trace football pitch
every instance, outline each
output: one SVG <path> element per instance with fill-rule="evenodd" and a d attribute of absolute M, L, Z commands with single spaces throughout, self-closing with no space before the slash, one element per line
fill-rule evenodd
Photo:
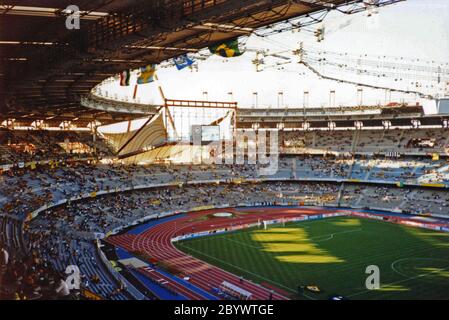
<path fill-rule="evenodd" d="M 235 232 L 183 241 L 175 244 L 182 251 L 237 275 L 263 285 L 276 287 L 289 294 L 291 299 L 327 299 L 331 296 L 340 295 L 348 299 L 449 299 L 449 233 L 445 233 L 409 227 L 381 221 L 348 217 L 326 219 L 271 226 L 267 230 L 256 228 Z M 370 274 L 366 274 L 366 268 L 371 265 L 378 266 L 380 271 L 380 288 L 376 290 L 368 290 L 365 283 Z M 298 293 L 298 286 L 317 287 L 320 291 L 305 289 Z"/>

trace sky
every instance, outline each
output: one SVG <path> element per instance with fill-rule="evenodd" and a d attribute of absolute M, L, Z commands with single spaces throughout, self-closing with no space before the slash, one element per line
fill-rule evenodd
<path fill-rule="evenodd" d="M 303 107 L 303 91 L 309 91 L 308 107 L 318 107 L 329 106 L 329 90 L 335 90 L 335 105 L 357 105 L 357 86 L 320 79 L 303 66 L 296 63 L 296 58 L 291 51 L 297 49 L 302 41 L 305 50 L 330 51 L 352 55 L 388 56 L 400 58 L 417 65 L 449 65 L 449 0 L 408 0 L 394 5 L 381 8 L 369 18 L 366 12 L 348 16 L 337 12 L 330 13 L 322 24 L 326 29 L 324 41 L 318 43 L 311 32 L 286 32 L 266 38 L 251 36 L 246 43 L 246 49 L 265 49 L 290 57 L 293 62 L 284 66 L 284 70 L 279 70 L 275 67 L 269 67 L 261 72 L 256 72 L 256 68 L 251 62 L 256 56 L 255 52 L 248 50 L 243 56 L 232 58 L 213 56 L 204 61 L 198 61 L 198 72 L 187 69 L 179 71 L 174 67 L 158 68 L 158 82 L 139 86 L 136 100 L 145 103 L 162 103 L 157 86 L 161 86 L 166 97 L 174 99 L 182 99 L 220 101 L 230 101 L 231 97 L 228 93 L 233 92 L 232 100 L 237 101 L 240 107 L 251 107 L 255 105 L 254 92 L 257 92 L 259 107 Z M 324 74 L 365 83 L 405 89 L 413 89 L 408 81 L 401 82 L 358 75 L 336 70 L 317 67 Z M 131 99 L 134 87 L 121 87 L 116 82 L 103 85 L 100 90 L 104 95 L 106 91 L 109 97 Z M 403 100 L 412 103 L 419 102 L 424 105 L 428 113 L 435 111 L 433 102 L 420 99 L 414 95 L 406 95 L 399 93 L 392 93 L 391 100 L 398 102 Z M 363 104 L 385 103 L 385 91 L 363 88 Z M 265 58 L 268 65 L 284 61 L 276 58 Z M 283 92 L 283 101 L 278 101 L 278 92 Z M 440 84 L 439 91 L 443 92 L 447 88 Z M 439 92 L 436 87 L 429 90 L 433 93 Z"/>

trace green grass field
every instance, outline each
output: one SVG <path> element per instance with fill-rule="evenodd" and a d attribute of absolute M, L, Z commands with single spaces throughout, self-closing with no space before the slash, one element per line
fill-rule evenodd
<path fill-rule="evenodd" d="M 238 232 L 184 241 L 177 244 L 178 249 L 235 274 L 259 283 L 268 283 L 292 294 L 292 299 L 325 299 L 334 294 L 342 295 L 349 299 L 449 299 L 449 234 L 408 227 L 380 221 L 347 217 L 342 217 L 315 221 L 309 221 L 272 227 L 266 230 L 260 229 L 250 229 Z M 368 276 L 365 272 L 367 265 L 377 265 L 380 269 L 380 290 L 366 290 L 365 281 Z M 321 293 L 314 293 L 306 290 L 302 296 L 297 295 L 298 285 L 315 285 L 321 289 Z"/>

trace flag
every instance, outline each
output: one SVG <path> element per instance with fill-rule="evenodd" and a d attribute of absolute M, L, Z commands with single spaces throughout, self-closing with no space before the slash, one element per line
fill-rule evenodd
<path fill-rule="evenodd" d="M 131 75 L 130 70 L 124 70 L 120 75 L 120 86 L 129 86 L 130 84 L 130 77 Z"/>
<path fill-rule="evenodd" d="M 209 49 L 211 53 L 219 55 L 223 57 L 236 57 L 242 55 L 244 52 L 239 49 L 238 40 L 239 39 L 235 39 L 221 44 L 209 47 Z"/>
<path fill-rule="evenodd" d="M 173 58 L 173 60 L 178 70 L 181 70 L 187 67 L 192 65 L 194 62 L 194 61 L 190 59 L 187 55 L 188 54 L 184 54 L 177 57 Z"/>
<path fill-rule="evenodd" d="M 140 68 L 140 74 L 137 80 L 137 84 L 143 84 L 150 83 L 154 81 L 154 77 L 156 69 L 156 65 L 152 64 L 150 65 L 148 65 L 145 67 Z"/>

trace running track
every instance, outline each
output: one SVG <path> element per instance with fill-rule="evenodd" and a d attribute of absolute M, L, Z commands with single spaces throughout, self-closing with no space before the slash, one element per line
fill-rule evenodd
<path fill-rule="evenodd" d="M 298 208 L 261 208 L 244 210 L 244 214 L 240 211 L 233 209 L 210 210 L 191 213 L 177 219 L 158 224 L 137 235 L 126 234 L 109 237 L 107 241 L 130 252 L 144 252 L 159 261 L 168 262 L 178 270 L 182 270 L 184 274 L 190 278 L 190 283 L 208 292 L 212 292 L 213 287 L 217 288 L 223 281 L 227 281 L 252 293 L 252 300 L 268 300 L 271 290 L 244 279 L 242 284 L 239 277 L 186 254 L 180 251 L 172 245 L 171 239 L 179 235 L 253 223 L 264 220 L 269 220 L 287 217 L 296 217 L 306 215 L 314 215 L 324 213 L 321 209 Z M 164 279 L 169 282 L 171 287 L 177 292 L 191 300 L 201 300 L 205 298 L 197 293 L 178 284 L 173 284 L 174 280 Z M 230 212 L 234 214 L 234 218 L 215 218 L 202 221 L 198 218 L 217 212 Z M 275 291 L 273 295 L 273 300 L 284 300 L 288 298 Z M 326 210 L 326 213 L 338 212 L 338 210 Z M 141 273 L 148 273 L 148 269 L 141 269 Z"/>

